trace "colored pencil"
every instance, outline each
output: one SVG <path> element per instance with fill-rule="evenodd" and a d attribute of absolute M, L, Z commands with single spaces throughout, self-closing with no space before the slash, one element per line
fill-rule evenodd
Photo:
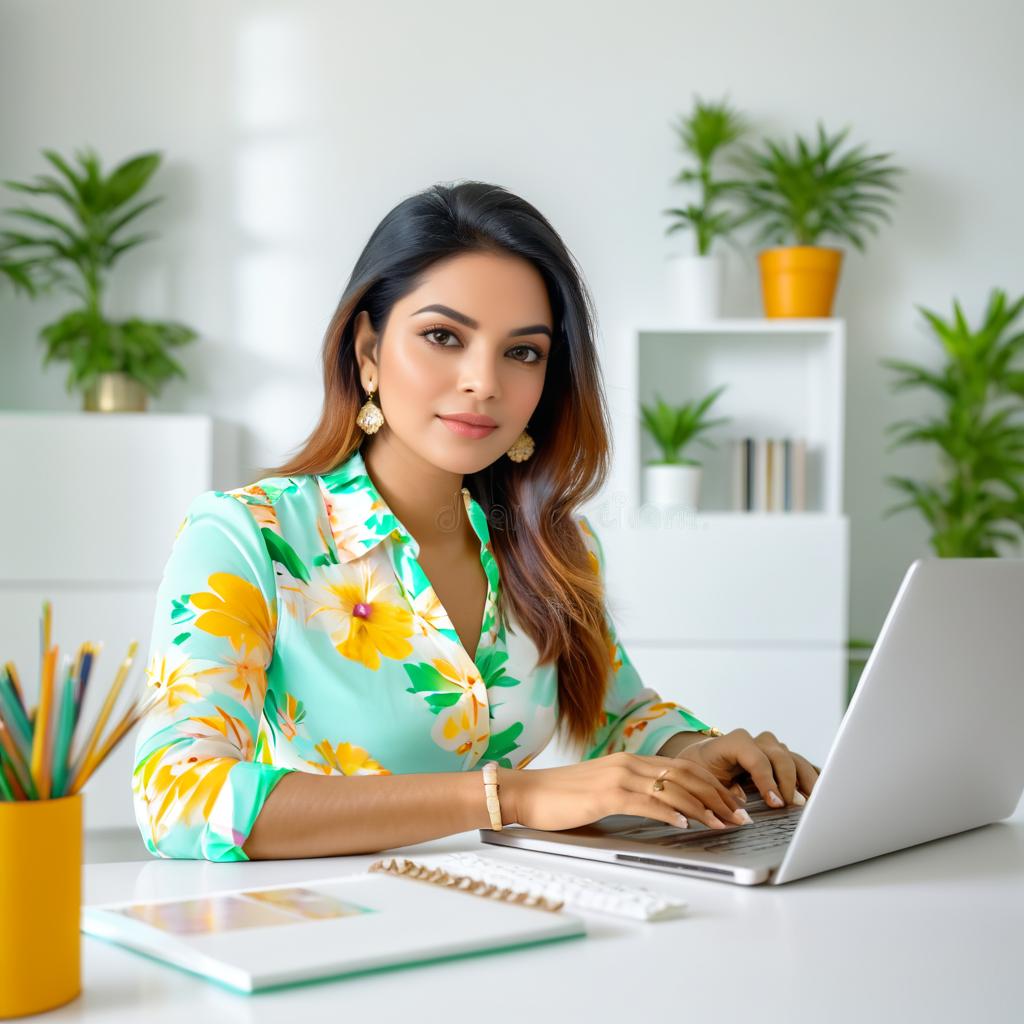
<path fill-rule="evenodd" d="M 26 719 L 28 719 L 27 705 L 25 704 L 24 694 L 16 668 L 13 662 L 7 662 L 4 667 Z"/>
<path fill-rule="evenodd" d="M 58 723 L 54 745 L 52 773 L 53 777 L 52 797 L 56 798 L 64 795 L 64 789 L 67 779 L 68 756 L 74 725 L 75 705 L 72 673 L 70 669 L 65 677 L 62 691 Z"/>
<path fill-rule="evenodd" d="M 38 795 L 27 763 L 18 750 L 9 731 L 9 728 L 0 729 L 0 744 L 3 748 L 8 762 L 15 773 L 20 784 L 30 799 L 37 799 Z"/>
<path fill-rule="evenodd" d="M 162 695 L 158 693 L 143 703 L 139 700 L 131 707 L 127 709 L 122 718 L 103 742 L 88 764 L 84 764 L 68 789 L 68 794 L 72 795 L 79 790 L 97 769 L 116 744 L 150 709 L 160 702 Z"/>
<path fill-rule="evenodd" d="M 54 666 L 58 655 L 58 647 L 47 649 L 43 662 L 43 669 L 41 683 L 40 699 L 34 724 L 34 731 L 30 765 L 33 779 L 41 799 L 48 799 L 50 790 L 48 765 L 46 757 L 50 711 L 52 700 Z M 46 630 L 48 636 L 48 623 Z"/>
<path fill-rule="evenodd" d="M 79 754 L 71 756 L 95 661 L 104 644 L 87 642 L 80 644 L 74 658 L 65 657 L 58 672 L 59 647 L 52 643 L 52 604 L 45 600 L 40 621 L 40 680 L 38 705 L 28 709 L 25 692 L 13 662 L 6 662 L 0 670 L 0 801 L 53 799 L 76 794 L 131 728 L 162 698 L 150 692 L 134 696 L 107 736 L 103 734 L 133 663 L 139 643 L 132 640 Z"/>
<path fill-rule="evenodd" d="M 16 775 L 10 762 L 5 756 L 2 760 L 2 770 L 17 800 L 28 799 L 26 792 L 19 783 Z"/>
<path fill-rule="evenodd" d="M 135 640 L 129 644 L 128 652 L 118 669 L 113 684 L 105 699 L 98 717 L 84 749 L 75 761 L 72 777 L 77 778 L 98 744 L 102 732 L 133 661 L 138 644 Z"/>
<path fill-rule="evenodd" d="M 11 666 L 7 665 L 0 675 L 0 711 L 5 721 L 9 723 L 13 738 L 18 745 L 23 755 L 27 757 L 31 748 L 32 738 L 32 726 L 25 712 L 22 704 L 16 697 L 11 679 L 10 670 Z"/>
<path fill-rule="evenodd" d="M 12 801 L 16 798 L 4 771 L 0 769 L 0 796 L 4 800 Z M 4 762 L 2 767 L 7 768 Z M 3 759 L 0 759 L 1 764 Z"/>

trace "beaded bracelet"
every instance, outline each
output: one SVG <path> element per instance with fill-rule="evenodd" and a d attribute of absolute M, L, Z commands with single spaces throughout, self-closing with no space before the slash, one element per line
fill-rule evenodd
<path fill-rule="evenodd" d="M 499 832 L 502 828 L 502 819 L 498 795 L 497 762 L 489 762 L 484 765 L 482 770 L 486 797 L 487 808 L 489 813 L 492 829 Z"/>

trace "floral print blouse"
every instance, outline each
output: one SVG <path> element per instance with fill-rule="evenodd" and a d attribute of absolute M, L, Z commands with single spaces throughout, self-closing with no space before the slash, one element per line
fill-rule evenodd
<path fill-rule="evenodd" d="M 148 850 L 157 857 L 248 860 L 242 848 L 267 796 L 285 773 L 299 771 L 337 775 L 390 774 L 472 770 L 491 760 L 507 768 L 524 768 L 544 749 L 557 727 L 557 665 L 537 665 L 537 649 L 521 630 L 504 628 L 495 615 L 500 582 L 485 511 L 465 487 L 461 490 L 487 580 L 487 596 L 475 658 L 469 656 L 417 559 L 419 545 L 381 498 L 358 450 L 327 474 L 268 478 L 235 490 L 202 492 L 190 503 L 173 543 L 158 591 L 145 683 L 161 695 L 138 727 L 132 783 L 135 816 Z M 599 733 L 585 759 L 623 750 L 653 755 L 674 732 L 721 733 L 644 685 L 621 644 L 606 606 L 609 646 L 608 682 Z M 604 552 L 585 514 L 575 515 L 595 572 L 604 573 Z"/>

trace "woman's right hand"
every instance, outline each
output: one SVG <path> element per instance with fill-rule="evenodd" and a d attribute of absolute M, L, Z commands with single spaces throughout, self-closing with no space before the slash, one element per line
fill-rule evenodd
<path fill-rule="evenodd" d="M 524 826 L 544 830 L 559 830 L 579 827 L 613 814 L 644 816 L 685 829 L 690 817 L 714 829 L 746 823 L 750 820 L 736 791 L 727 788 L 708 770 L 692 762 L 670 757 L 619 752 L 573 764 L 543 769 L 499 769 L 499 796 L 504 818 Z M 664 788 L 658 792 L 651 789 L 655 780 L 664 773 Z"/>

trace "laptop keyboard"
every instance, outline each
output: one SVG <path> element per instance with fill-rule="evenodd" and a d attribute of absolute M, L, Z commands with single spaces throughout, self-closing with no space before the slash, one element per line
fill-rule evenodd
<path fill-rule="evenodd" d="M 779 810 L 762 812 L 763 816 L 755 812 L 749 824 L 730 827 L 729 831 L 710 829 L 697 835 L 689 836 L 677 834 L 654 840 L 657 845 L 696 848 L 711 852 L 750 852 L 774 849 L 788 844 L 799 822 L 804 806 L 788 806 Z"/>

